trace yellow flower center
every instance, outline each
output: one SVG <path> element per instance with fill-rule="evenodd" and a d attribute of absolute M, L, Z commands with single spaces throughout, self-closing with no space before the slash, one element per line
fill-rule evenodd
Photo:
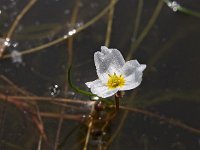
<path fill-rule="evenodd" d="M 107 84 L 106 84 L 109 89 L 114 89 L 115 88 L 124 86 L 125 82 L 125 80 L 123 76 L 121 75 L 119 76 L 115 74 L 117 73 L 115 73 L 112 75 L 109 74 L 109 78 Z"/>

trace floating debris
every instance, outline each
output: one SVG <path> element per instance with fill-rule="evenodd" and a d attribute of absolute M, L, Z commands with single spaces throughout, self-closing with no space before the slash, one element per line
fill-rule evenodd
<path fill-rule="evenodd" d="M 13 50 L 11 53 L 12 62 L 14 63 L 21 64 L 23 62 L 22 58 L 21 53 L 16 50 Z"/>

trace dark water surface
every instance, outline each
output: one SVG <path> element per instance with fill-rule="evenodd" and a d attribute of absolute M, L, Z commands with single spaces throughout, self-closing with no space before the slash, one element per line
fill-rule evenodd
<path fill-rule="evenodd" d="M 111 19 L 108 12 L 96 22 L 80 31 L 80 29 L 105 9 L 112 2 L 105 0 L 38 0 L 20 20 L 10 38 L 9 43 L 0 62 L 0 150 L 47 150 L 55 149 L 56 138 L 60 140 L 56 149 L 83 149 L 88 130 L 87 126 L 90 122 L 90 116 L 91 106 L 87 103 L 69 104 L 50 101 L 54 98 L 65 98 L 89 102 L 89 97 L 75 93 L 68 87 L 67 78 L 67 69 L 72 62 L 73 66 L 73 84 L 87 91 L 85 82 L 97 79 L 93 58 L 94 52 L 100 50 L 100 46 L 105 45 L 107 28 L 107 24 Z M 119 49 L 125 58 L 136 59 L 143 64 L 147 64 L 142 83 L 139 87 L 126 93 L 119 105 L 139 109 L 128 111 L 121 109 L 114 118 L 108 121 L 104 129 L 100 131 L 105 124 L 100 121 L 106 118 L 113 110 L 108 109 L 101 112 L 94 119 L 99 120 L 91 130 L 87 148 L 91 149 L 132 150 L 200 150 L 200 58 L 200 18 L 179 12 L 173 12 L 166 4 L 159 1 L 131 0 L 119 0 L 115 6 L 111 36 L 109 47 Z M 15 19 L 31 0 L 0 0 L 0 46 L 5 39 Z M 63 119 L 60 135 L 56 137 L 60 119 L 55 117 L 42 116 L 44 112 L 55 114 L 61 114 L 79 116 L 79 119 L 67 118 Z M 182 6 L 200 13 L 200 0 L 183 0 L 178 2 Z M 33 118 L 41 113 L 42 119 L 47 140 L 41 139 L 37 124 Z M 56 40 L 65 37 L 69 38 L 45 48 L 30 52 L 29 50 Z M 21 100 L 9 99 L 9 96 L 28 96 L 24 101 L 28 106 L 22 106 Z M 35 101 L 30 99 L 36 95 L 40 97 L 48 97 L 49 101 Z M 8 55 L 17 52 L 17 56 L 13 58 Z M 141 6 L 141 13 L 138 19 L 138 10 Z M 41 148 L 37 145 L 42 141 Z M 61 104 L 66 105 L 64 110 Z M 74 37 L 68 37 L 74 33 Z M 31 53 L 22 53 L 27 51 Z"/>

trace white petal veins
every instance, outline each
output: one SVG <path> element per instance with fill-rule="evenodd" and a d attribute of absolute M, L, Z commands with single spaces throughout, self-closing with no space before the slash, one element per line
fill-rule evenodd
<path fill-rule="evenodd" d="M 119 89 L 113 89 L 111 90 L 107 88 L 109 87 L 105 86 L 106 85 L 102 83 L 101 80 L 97 79 L 98 80 L 95 80 L 91 82 L 87 82 L 86 85 L 90 88 L 92 93 L 95 94 L 100 97 L 104 98 L 109 97 L 115 94 L 118 90 Z"/>
<path fill-rule="evenodd" d="M 108 76 L 106 75 L 111 74 L 117 73 L 115 74 L 120 74 L 120 71 L 123 66 L 124 66 L 125 62 L 124 58 L 123 57 L 120 52 L 116 49 L 108 49 L 107 47 L 103 46 L 101 48 L 101 52 L 99 52 L 99 51 L 94 54 L 94 60 L 97 71 L 98 78 L 99 77 L 102 81 L 103 83 L 107 78 Z"/>
<path fill-rule="evenodd" d="M 136 70 L 140 65 L 137 60 L 129 60 L 131 61 L 127 61 L 124 66 L 123 66 L 121 71 L 124 76 L 126 77 L 130 75 L 134 72 L 136 71 Z"/>
<path fill-rule="evenodd" d="M 122 90 L 128 90 L 133 89 L 140 85 L 141 81 L 142 81 L 142 77 L 143 73 L 142 71 L 146 68 L 146 65 L 142 64 L 139 64 L 137 60 L 130 60 L 132 61 L 127 61 L 125 65 L 123 66 L 122 71 L 123 76 L 124 74 L 125 80 L 125 85 L 119 89 Z"/>
<path fill-rule="evenodd" d="M 141 64 L 138 68 L 138 70 L 142 72 L 143 71 L 146 69 L 146 65 L 145 64 Z"/>
<path fill-rule="evenodd" d="M 119 89 L 123 91 L 126 90 L 130 90 L 135 88 L 140 85 L 140 84 L 142 80 L 142 72 L 141 74 L 135 73 L 132 74 L 125 78 L 125 85 Z"/>
<path fill-rule="evenodd" d="M 112 49 L 109 49 L 105 46 L 101 46 L 101 51 L 104 55 L 108 54 L 112 52 Z"/>
<path fill-rule="evenodd" d="M 99 82 L 99 79 L 89 82 L 84 83 L 86 84 L 88 88 L 90 88 L 95 85 L 95 84 Z"/>

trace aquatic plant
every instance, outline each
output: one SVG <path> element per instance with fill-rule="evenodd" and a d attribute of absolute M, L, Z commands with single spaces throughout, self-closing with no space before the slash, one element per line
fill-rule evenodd
<path fill-rule="evenodd" d="M 123 57 L 120 52 L 116 49 L 108 49 L 107 47 L 103 46 L 101 48 L 101 52 L 97 51 L 94 55 L 94 60 L 98 77 L 100 78 L 96 80 L 91 82 L 87 82 L 86 85 L 91 89 L 92 93 L 97 95 L 100 97 L 104 98 L 109 97 L 120 91 L 130 90 L 135 88 L 140 85 L 140 84 L 142 80 L 142 72 L 146 67 L 146 65 L 140 65 L 137 60 L 131 60 L 125 63 L 125 61 Z"/>
<path fill-rule="evenodd" d="M 199 2 L 189 1 L 172 1 L 166 0 L 150 1 L 138 0 L 124 1 L 112 0 L 108 1 L 90 0 L 60 1 L 46 1 L 30 0 L 29 2 L 15 1 L 1 1 L 0 10 L 0 85 L 0 149 L 6 150 L 13 149 L 55 150 L 74 149 L 159 149 L 166 150 L 181 149 L 198 150 L 199 146 L 200 125 L 198 117 L 200 97 L 199 93 L 199 73 L 197 69 L 199 61 L 199 19 L 200 15 L 198 11 Z M 117 47 L 122 52 L 115 51 L 123 63 L 118 67 L 112 64 L 105 70 L 99 66 L 107 64 L 96 62 L 102 60 L 100 56 L 105 52 L 113 50 L 106 47 Z M 132 62 L 140 67 L 130 74 L 136 73 L 140 77 L 133 82 L 129 82 L 132 90 L 123 89 L 126 85 L 127 79 L 124 75 L 123 66 Z M 94 90 L 96 86 L 93 81 L 87 84 L 93 93 L 83 84 L 97 77 L 91 57 L 101 44 L 107 46 L 102 47 L 103 51 L 95 53 L 98 81 L 101 85 L 103 81 L 106 88 L 104 96 L 99 90 Z M 137 58 L 139 62 L 144 62 L 149 66 L 145 69 L 145 65 L 139 63 L 132 58 Z M 101 71 L 108 76 L 101 81 Z M 144 69 L 144 82 L 138 87 L 142 79 L 142 73 Z M 15 65 L 22 62 L 23 56 L 23 65 Z M 125 95 L 120 91 L 127 90 Z M 121 52 L 126 57 L 122 59 Z"/>

